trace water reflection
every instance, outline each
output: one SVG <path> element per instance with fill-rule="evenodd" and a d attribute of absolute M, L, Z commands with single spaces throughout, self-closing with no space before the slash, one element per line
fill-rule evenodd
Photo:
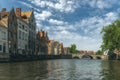
<path fill-rule="evenodd" d="M 120 80 L 120 61 L 114 61 L 116 60 L 112 61 L 102 61 L 102 69 L 101 76 L 103 76 L 103 79 L 101 80 Z"/>
<path fill-rule="evenodd" d="M 71 59 L 66 60 L 62 59 L 64 60 L 52 60 L 38 61 L 28 62 L 10 63 L 4 63 L 0 64 L 0 80 L 119 80 L 120 78 L 120 62 L 118 61 L 111 61 L 93 60 L 89 60 Z"/>

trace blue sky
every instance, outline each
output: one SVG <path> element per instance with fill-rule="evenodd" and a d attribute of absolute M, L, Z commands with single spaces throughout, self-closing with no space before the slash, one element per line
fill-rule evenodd
<path fill-rule="evenodd" d="M 79 50 L 92 50 L 96 51 L 96 50 L 100 49 L 100 45 L 102 44 L 102 36 L 100 33 L 102 27 L 108 25 L 117 19 L 120 12 L 120 0 L 0 0 L 0 9 L 4 8 L 5 6 L 9 11 L 13 6 L 14 8 L 21 7 L 23 11 L 30 10 L 32 9 L 30 8 L 34 8 L 34 13 L 36 18 L 37 28 L 38 29 L 42 29 L 49 32 L 49 38 L 52 39 L 62 42 L 63 42 L 65 47 L 68 46 L 69 46 L 74 43 L 76 44 Z"/>

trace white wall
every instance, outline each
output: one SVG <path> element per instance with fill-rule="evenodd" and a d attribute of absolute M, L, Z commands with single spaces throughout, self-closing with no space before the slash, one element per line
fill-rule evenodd
<path fill-rule="evenodd" d="M 23 50 L 24 49 L 25 51 L 26 47 L 26 45 L 28 50 L 28 37 L 29 33 L 28 35 L 29 28 L 28 25 L 24 22 L 18 19 L 17 21 L 18 23 L 18 49 L 22 49 Z M 23 26 L 24 26 L 24 27 L 23 28 Z"/>
<path fill-rule="evenodd" d="M 4 47 L 5 45 L 5 52 L 4 53 L 8 53 L 9 53 L 8 46 L 8 32 L 6 27 L 0 26 L 0 44 L 1 50 L 0 48 L 0 53 L 3 53 L 3 45 Z"/>

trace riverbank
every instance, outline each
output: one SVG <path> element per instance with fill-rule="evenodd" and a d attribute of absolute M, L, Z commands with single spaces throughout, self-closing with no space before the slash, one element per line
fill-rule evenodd
<path fill-rule="evenodd" d="M 2 56 L 2 58 L 0 58 L 0 62 L 2 63 L 9 62 L 19 62 L 30 61 L 43 60 L 57 59 L 72 59 L 72 55 L 22 55 L 18 54 L 16 55 L 9 55 L 8 57 L 8 54 L 6 58 L 6 56 Z"/>

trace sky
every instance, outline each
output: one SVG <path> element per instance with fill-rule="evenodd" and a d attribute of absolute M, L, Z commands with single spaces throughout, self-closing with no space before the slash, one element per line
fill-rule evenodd
<path fill-rule="evenodd" d="M 76 44 L 78 50 L 91 50 L 96 51 L 100 49 L 100 45 L 102 44 L 102 34 L 100 33 L 104 25 L 105 26 L 106 26 L 110 24 L 117 19 L 120 12 L 120 0 L 0 0 L 0 10 L 3 8 L 7 8 L 8 12 L 11 8 L 17 8 L 21 7 L 22 9 L 22 11 L 29 11 L 34 9 L 35 19 L 36 17 L 37 30 L 41 30 L 42 29 L 48 32 L 49 38 L 63 43 L 65 47 L 69 46 L 72 44 Z"/>

